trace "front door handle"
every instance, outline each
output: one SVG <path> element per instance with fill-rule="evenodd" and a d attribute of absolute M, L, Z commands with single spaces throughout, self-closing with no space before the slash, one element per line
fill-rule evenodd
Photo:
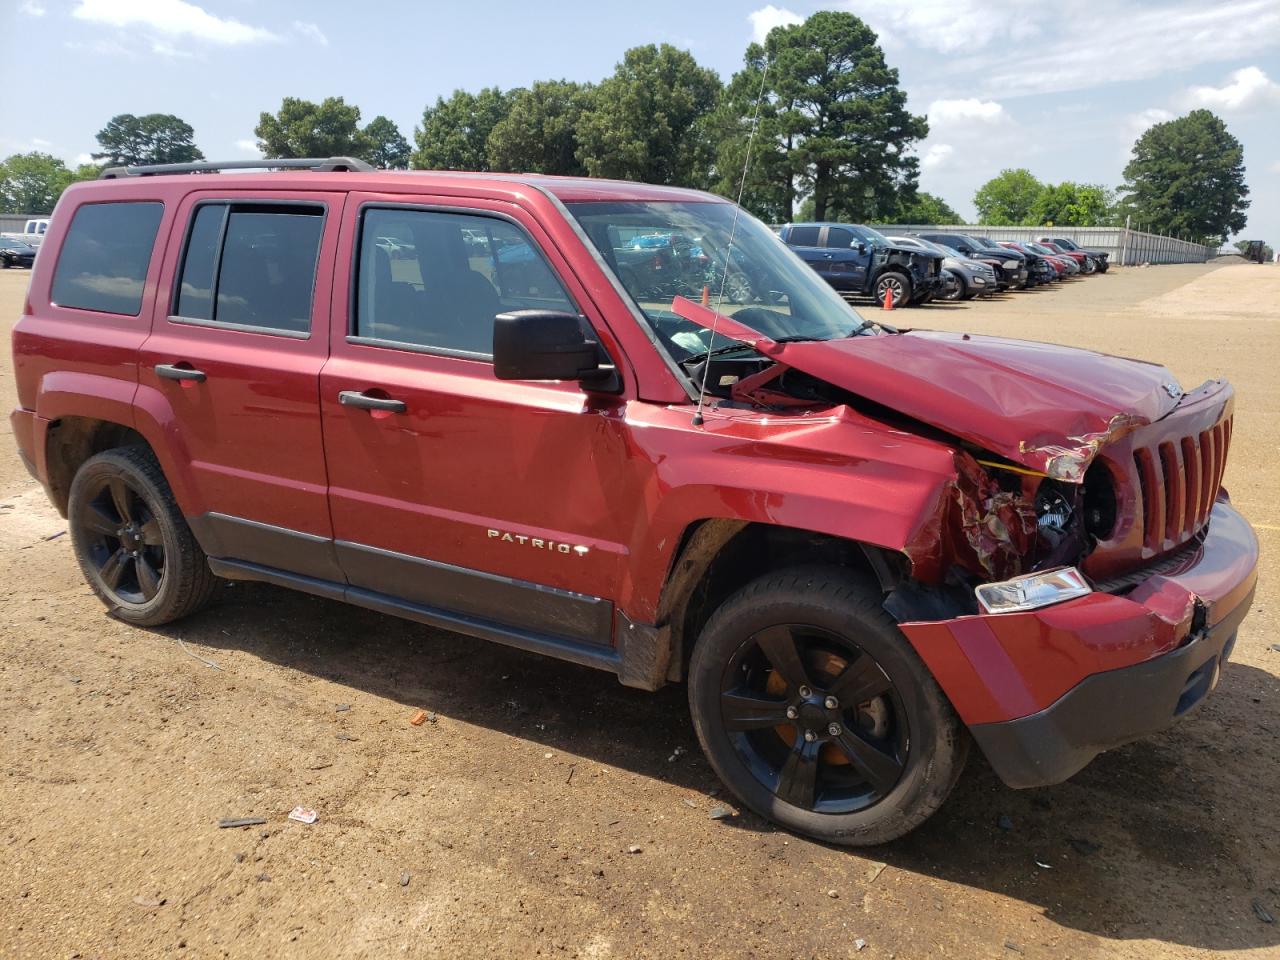
<path fill-rule="evenodd" d="M 185 366 L 166 364 L 157 364 L 154 368 L 156 373 L 160 378 L 178 381 L 187 381 L 201 383 L 206 380 L 206 374 L 202 371 Z"/>
<path fill-rule="evenodd" d="M 369 396 L 365 393 L 346 389 L 338 394 L 339 403 L 344 406 L 397 413 L 404 413 L 407 408 L 404 401 L 386 397 Z"/>

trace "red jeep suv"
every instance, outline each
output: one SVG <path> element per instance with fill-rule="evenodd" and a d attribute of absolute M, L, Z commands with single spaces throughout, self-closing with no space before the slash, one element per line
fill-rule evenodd
<path fill-rule="evenodd" d="M 1233 389 L 1220 380 L 1184 392 L 1164 367 L 1064 347 L 963 334 L 899 330 L 862 318 L 765 226 L 723 198 L 665 186 L 540 176 L 378 171 L 345 159 L 269 162 L 274 170 L 226 177 L 215 164 L 118 169 L 67 190 L 56 208 L 13 341 L 20 406 L 11 419 L 23 458 L 67 520 L 83 575 L 115 616 L 137 625 L 162 625 L 203 607 L 219 578 L 265 581 L 609 671 L 634 688 L 686 681 L 695 731 L 714 769 L 745 806 L 791 829 L 837 844 L 880 843 L 909 831 L 941 806 L 960 774 L 972 740 L 1011 787 L 1059 783 L 1108 748 L 1169 726 L 1213 689 L 1254 593 L 1257 541 L 1220 486 L 1232 431 Z M 672 273 L 648 251 L 675 237 L 697 237 L 707 269 Z"/>

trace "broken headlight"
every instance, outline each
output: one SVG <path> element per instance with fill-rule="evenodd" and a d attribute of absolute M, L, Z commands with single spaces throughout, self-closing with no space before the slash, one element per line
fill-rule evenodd
<path fill-rule="evenodd" d="M 1079 571 L 1073 567 L 1062 567 L 1057 569 L 1024 575 L 1003 581 L 979 585 L 974 589 L 979 605 L 984 612 L 994 614 L 1028 611 L 1089 594 L 1093 590 Z"/>

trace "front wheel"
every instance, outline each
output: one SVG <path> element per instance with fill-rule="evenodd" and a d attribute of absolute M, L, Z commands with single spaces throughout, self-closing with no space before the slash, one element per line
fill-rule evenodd
<path fill-rule="evenodd" d="M 910 302 L 912 292 L 910 279 L 904 274 L 894 271 L 889 271 L 884 273 L 876 280 L 874 294 L 877 301 L 883 306 L 890 291 L 892 292 L 892 303 L 894 307 L 905 306 Z"/>
<path fill-rule="evenodd" d="M 914 829 L 942 805 L 962 771 L 968 749 L 968 737 L 947 698 L 882 605 L 879 593 L 838 568 L 800 568 L 768 575 L 744 587 L 717 610 L 700 636 L 690 664 L 689 695 L 694 724 L 702 747 L 718 775 L 747 807 L 787 828 L 826 842 L 857 846 L 885 843 Z"/>
<path fill-rule="evenodd" d="M 177 507 L 160 467 L 149 449 L 134 447 L 105 451 L 84 462 L 73 479 L 68 502 L 68 520 L 73 547 L 86 581 L 116 617 L 136 625 L 157 626 L 174 621 L 203 607 L 212 596 L 215 580 L 205 556 Z"/>

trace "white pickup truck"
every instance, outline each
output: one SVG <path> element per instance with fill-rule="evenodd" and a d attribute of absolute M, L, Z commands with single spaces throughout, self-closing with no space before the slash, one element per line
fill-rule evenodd
<path fill-rule="evenodd" d="M 22 231 L 0 233 L 0 236 L 24 242 L 34 248 L 38 248 L 42 242 L 49 225 L 49 218 L 36 218 L 27 220 Z"/>

